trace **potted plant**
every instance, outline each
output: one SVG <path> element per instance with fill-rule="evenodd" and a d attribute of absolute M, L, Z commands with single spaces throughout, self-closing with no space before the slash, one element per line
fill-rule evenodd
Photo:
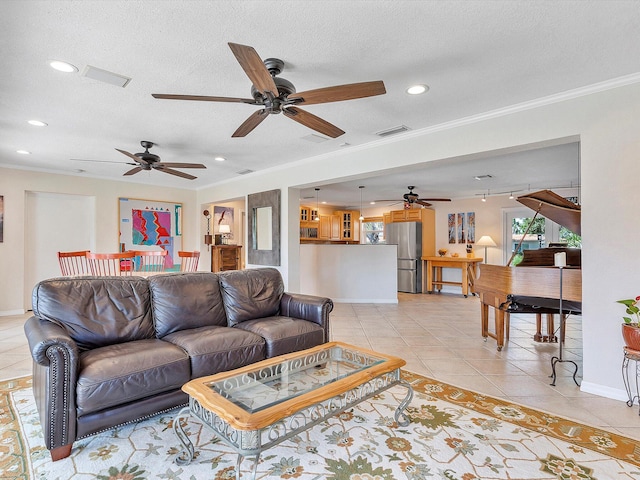
<path fill-rule="evenodd" d="M 626 308 L 625 314 L 629 316 L 623 316 L 624 323 L 622 325 L 622 332 L 625 343 L 626 346 L 634 350 L 640 351 L 640 308 L 638 305 L 640 302 L 640 295 L 634 299 L 628 299 L 618 300 L 617 303 L 623 304 Z"/>

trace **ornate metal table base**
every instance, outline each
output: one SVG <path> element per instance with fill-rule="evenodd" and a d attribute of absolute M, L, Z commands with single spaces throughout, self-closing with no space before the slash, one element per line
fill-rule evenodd
<path fill-rule="evenodd" d="M 640 378 L 640 352 L 624 347 L 624 356 L 622 366 L 622 374 L 626 392 L 628 396 L 627 405 L 631 408 L 637 398 L 640 403 L 640 385 L 638 385 Z M 630 382 L 628 369 L 630 360 L 635 362 L 635 371 L 636 379 L 635 383 L 636 387 L 636 392 L 635 397 L 632 393 L 631 388 L 631 382 Z M 639 416 L 640 414 L 640 406 L 639 408 Z"/>
<path fill-rule="evenodd" d="M 183 448 L 174 461 L 179 465 L 186 465 L 192 461 L 194 454 L 194 446 L 182 427 L 188 416 L 193 415 L 214 431 L 217 436 L 238 453 L 236 472 L 236 479 L 240 479 L 240 465 L 245 457 L 254 457 L 254 464 L 252 470 L 252 478 L 255 479 L 259 459 L 262 452 L 308 429 L 334 415 L 338 414 L 375 395 L 396 385 L 401 385 L 407 388 L 407 394 L 395 411 L 394 420 L 401 426 L 407 426 L 411 421 L 404 411 L 413 398 L 413 389 L 409 383 L 400 379 L 400 370 L 398 369 L 374 378 L 348 391 L 300 410 L 295 413 L 259 430 L 239 430 L 234 428 L 218 416 L 205 408 L 194 398 L 190 397 L 189 407 L 182 409 L 174 419 L 173 428 Z"/>

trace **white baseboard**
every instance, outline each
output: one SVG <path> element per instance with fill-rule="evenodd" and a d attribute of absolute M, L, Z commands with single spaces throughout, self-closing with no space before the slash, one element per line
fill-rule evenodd
<path fill-rule="evenodd" d="M 580 390 L 584 392 L 608 398 L 625 402 L 629 399 L 625 390 L 614 388 L 592 383 L 584 381 L 582 381 L 581 385 Z"/>
<path fill-rule="evenodd" d="M 21 309 L 17 310 L 12 310 L 4 311 L 0 311 L 0 317 L 3 316 L 21 315 L 25 313 L 26 313 L 24 309 Z"/>

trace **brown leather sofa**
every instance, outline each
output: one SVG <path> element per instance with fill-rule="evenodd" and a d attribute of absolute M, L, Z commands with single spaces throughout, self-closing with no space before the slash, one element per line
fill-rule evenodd
<path fill-rule="evenodd" d="M 69 456 L 74 441 L 110 428 L 142 419 L 187 404 L 188 398 L 181 390 L 182 385 L 192 379 L 236 368 L 271 357 L 316 346 L 329 340 L 329 315 L 334 305 L 329 298 L 285 293 L 280 273 L 271 267 L 219 273 L 193 273 L 156 275 L 147 279 L 140 277 L 72 277 L 51 279 L 40 282 L 33 290 L 33 316 L 26 321 L 25 330 L 33 359 L 33 389 L 47 447 L 54 461 Z"/>

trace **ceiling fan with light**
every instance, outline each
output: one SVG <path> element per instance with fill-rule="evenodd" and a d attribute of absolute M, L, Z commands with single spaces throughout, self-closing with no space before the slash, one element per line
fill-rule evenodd
<path fill-rule="evenodd" d="M 154 170 L 192 180 L 198 177 L 173 169 L 178 168 L 206 168 L 204 164 L 186 163 L 162 162 L 159 156 L 149 152 L 149 148 L 153 147 L 155 143 L 148 141 L 140 141 L 141 145 L 146 151 L 133 154 L 121 149 L 115 149 L 119 152 L 131 158 L 136 163 L 128 162 L 120 162 L 95 160 L 73 159 L 71 160 L 104 163 L 120 163 L 135 166 L 122 175 L 127 176 L 133 175 L 142 171 L 149 171 Z"/>
<path fill-rule="evenodd" d="M 251 115 L 237 128 L 231 137 L 243 137 L 248 134 L 271 114 L 283 113 L 287 117 L 324 135 L 335 138 L 346 132 L 319 117 L 299 108 L 300 105 L 320 104 L 362 98 L 384 94 L 386 90 L 383 81 L 375 81 L 341 85 L 298 92 L 292 83 L 278 76 L 284 68 L 284 62 L 276 58 L 261 59 L 253 47 L 232 43 L 228 44 L 237 60 L 253 84 L 251 90 L 252 98 L 240 98 L 196 95 L 152 94 L 154 98 L 161 99 L 243 103 L 263 107 Z"/>
<path fill-rule="evenodd" d="M 408 186 L 409 192 L 403 195 L 403 200 L 396 199 L 388 200 L 376 200 L 376 203 L 383 202 L 394 202 L 398 203 L 403 202 L 410 204 L 418 204 L 427 207 L 433 205 L 428 202 L 442 201 L 446 202 L 452 199 L 444 198 L 420 198 L 418 194 L 413 192 L 416 186 Z"/>

